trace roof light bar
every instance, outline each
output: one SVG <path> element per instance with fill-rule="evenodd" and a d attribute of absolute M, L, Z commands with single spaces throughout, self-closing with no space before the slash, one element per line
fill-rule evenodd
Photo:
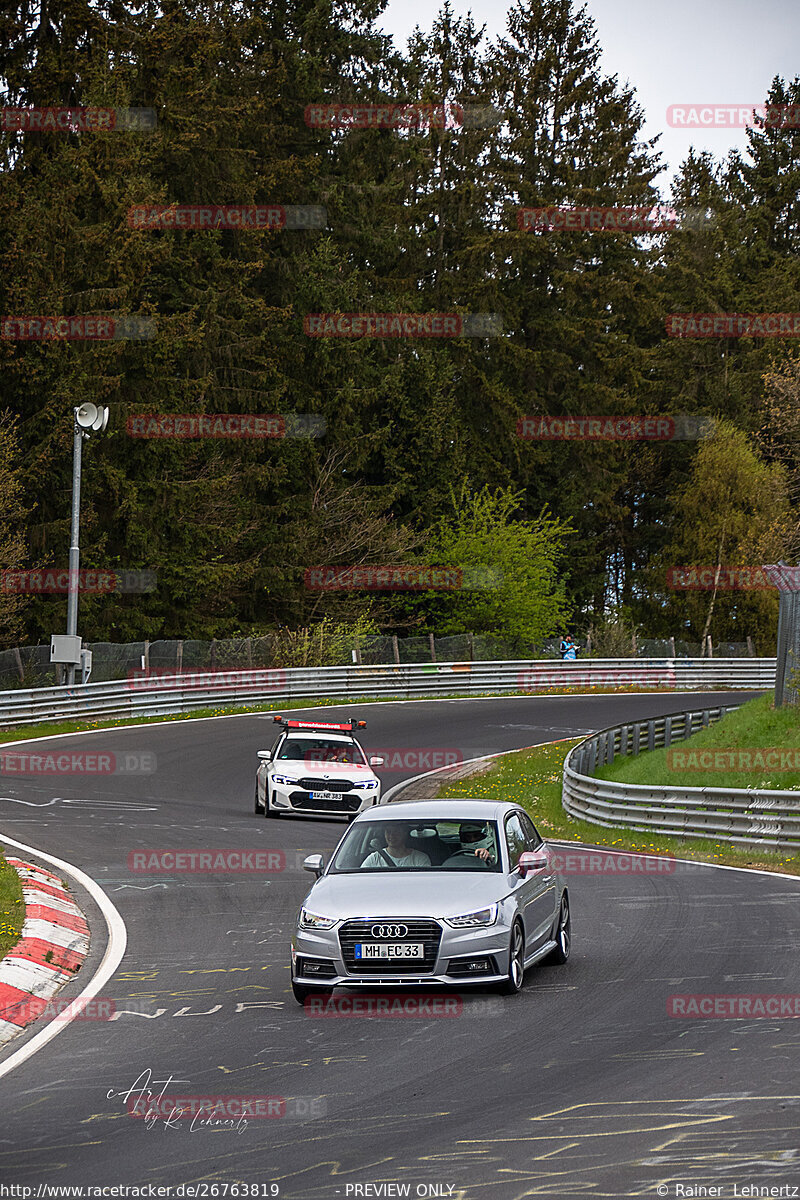
<path fill-rule="evenodd" d="M 356 729 L 366 728 L 366 721 L 354 719 L 345 723 L 332 723 L 301 721 L 288 719 L 280 715 L 273 715 L 273 722 L 279 724 L 285 729 L 326 730 L 332 730 L 344 732 L 352 732 Z"/>

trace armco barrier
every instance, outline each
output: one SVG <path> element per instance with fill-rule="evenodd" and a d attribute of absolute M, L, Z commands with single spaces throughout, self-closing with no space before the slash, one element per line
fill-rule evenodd
<path fill-rule="evenodd" d="M 667 835 L 788 848 L 800 848 L 800 792 L 706 787 L 668 787 L 626 784 L 596 777 L 595 771 L 619 757 L 668 746 L 717 721 L 738 706 L 734 705 L 676 713 L 605 729 L 585 739 L 568 753 L 563 770 L 563 806 L 568 815 L 605 827 L 619 827 Z"/>
<path fill-rule="evenodd" d="M 590 660 L 571 662 L 536 661 L 468 662 L 200 672 L 171 675 L 135 676 L 125 681 L 0 692 L 0 728 L 73 719 L 131 718 L 185 713 L 205 708 L 243 706 L 305 698 L 356 699 L 370 697 L 418 698 L 428 696 L 506 694 L 545 694 L 567 688 L 587 689 L 592 687 L 667 690 L 686 690 L 731 688 L 765 690 L 774 686 L 775 659 L 689 659 Z"/>

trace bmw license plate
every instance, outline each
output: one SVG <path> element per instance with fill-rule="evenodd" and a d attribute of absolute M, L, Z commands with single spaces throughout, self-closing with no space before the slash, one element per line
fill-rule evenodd
<path fill-rule="evenodd" d="M 341 799 L 341 793 L 326 791 L 314 791 L 310 793 L 310 798 L 313 800 L 334 800 Z"/>
<path fill-rule="evenodd" d="M 424 957 L 423 944 L 419 943 L 356 943 L 355 948 L 355 960 L 380 959 L 412 959 Z"/>

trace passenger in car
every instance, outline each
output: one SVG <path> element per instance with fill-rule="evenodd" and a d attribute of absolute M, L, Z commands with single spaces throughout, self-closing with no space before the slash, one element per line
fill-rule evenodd
<path fill-rule="evenodd" d="M 410 868 L 431 867 L 430 857 L 422 852 L 411 847 L 408 841 L 408 830 L 405 823 L 397 823 L 386 823 L 385 833 L 386 841 L 386 849 L 380 849 L 367 856 L 361 866 L 366 869 L 399 867 Z"/>

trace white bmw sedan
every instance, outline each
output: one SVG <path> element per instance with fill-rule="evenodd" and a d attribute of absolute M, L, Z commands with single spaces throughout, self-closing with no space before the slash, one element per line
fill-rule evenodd
<path fill-rule="evenodd" d="M 281 734 L 273 749 L 258 751 L 260 762 L 257 772 L 254 805 L 256 814 L 268 817 L 284 813 L 313 816 L 345 815 L 351 818 L 363 810 L 378 805 L 382 787 L 372 768 L 383 766 L 384 758 L 377 756 L 367 757 L 352 731 L 365 727 L 366 722 L 354 720 L 338 724 L 291 720 L 276 715 L 274 721 L 281 726 Z"/>

